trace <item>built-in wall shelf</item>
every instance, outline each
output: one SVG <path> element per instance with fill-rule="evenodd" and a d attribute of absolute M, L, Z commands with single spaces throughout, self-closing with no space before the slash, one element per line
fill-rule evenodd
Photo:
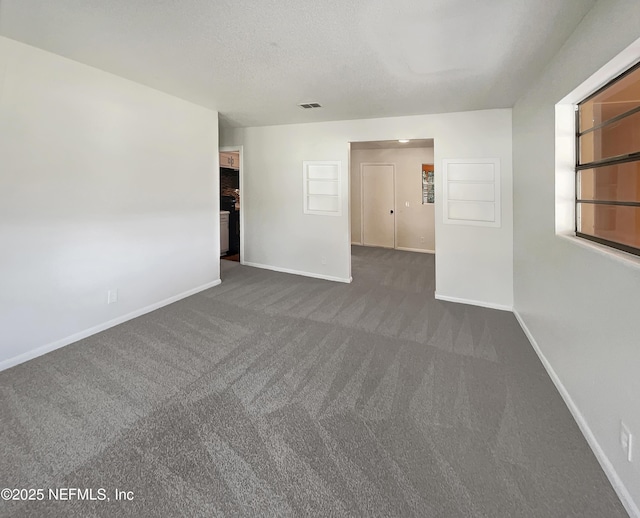
<path fill-rule="evenodd" d="M 341 215 L 341 191 L 340 172 L 341 162 L 337 161 L 303 161 L 304 214 L 337 216 Z"/>
<path fill-rule="evenodd" d="M 500 159 L 444 159 L 443 164 L 443 219 L 445 224 L 500 227 L 501 225 L 500 168 Z"/>

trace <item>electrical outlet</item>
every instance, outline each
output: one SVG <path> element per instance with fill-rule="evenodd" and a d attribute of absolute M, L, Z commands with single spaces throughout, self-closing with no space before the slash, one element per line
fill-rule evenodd
<path fill-rule="evenodd" d="M 633 436 L 627 427 L 624 422 L 621 421 L 620 432 L 620 443 L 622 448 L 626 455 L 628 461 L 631 462 L 632 460 L 632 456 Z"/>
<path fill-rule="evenodd" d="M 117 303 L 118 299 L 118 290 L 116 289 L 110 289 L 112 290 L 108 290 L 107 297 L 107 304 Z"/>
<path fill-rule="evenodd" d="M 324 256 L 322 256 L 321 259 L 321 263 L 322 265 L 326 265 L 327 263 L 327 258 Z"/>
<path fill-rule="evenodd" d="M 410 207 L 410 202 L 408 201 L 406 201 L 405 204 L 406 207 Z"/>
<path fill-rule="evenodd" d="M 420 240 L 423 244 L 425 242 L 425 238 L 426 237 L 422 236 L 421 235 Z"/>

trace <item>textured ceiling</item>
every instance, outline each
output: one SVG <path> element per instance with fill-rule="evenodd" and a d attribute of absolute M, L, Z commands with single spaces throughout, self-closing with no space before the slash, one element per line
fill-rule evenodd
<path fill-rule="evenodd" d="M 512 106 L 545 63 L 555 54 L 596 0 L 125 0 L 0 0 L 0 34 L 96 67 L 219 111 L 223 125 L 246 126 L 448 112 Z M 297 103 L 319 101 L 322 109 L 302 110 Z"/>

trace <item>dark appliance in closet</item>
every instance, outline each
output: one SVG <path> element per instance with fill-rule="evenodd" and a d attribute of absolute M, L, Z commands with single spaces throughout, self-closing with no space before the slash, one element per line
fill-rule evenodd
<path fill-rule="evenodd" d="M 239 237 L 240 233 L 239 216 L 239 211 L 235 209 L 236 199 L 232 196 L 228 196 L 222 195 L 220 198 L 220 210 L 229 211 L 229 250 L 227 255 L 234 255 L 239 253 Z"/>

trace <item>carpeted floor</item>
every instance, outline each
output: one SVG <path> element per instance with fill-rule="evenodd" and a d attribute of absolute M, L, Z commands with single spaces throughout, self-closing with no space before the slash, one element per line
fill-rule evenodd
<path fill-rule="evenodd" d="M 627 516 L 593 455 L 511 313 L 434 301 L 434 264 L 432 255 L 353 247 L 353 284 L 347 285 L 255 269 L 222 260 L 224 284 L 4 372 L 0 373 L 0 486 L 12 488 L 91 488 L 98 499 L 102 487 L 111 501 L 51 501 L 18 503 L 0 502 L 0 516 L 228 516 L 285 517 L 290 516 L 545 517 L 618 517 Z M 115 490 L 132 491 L 133 500 L 115 500 Z"/>

